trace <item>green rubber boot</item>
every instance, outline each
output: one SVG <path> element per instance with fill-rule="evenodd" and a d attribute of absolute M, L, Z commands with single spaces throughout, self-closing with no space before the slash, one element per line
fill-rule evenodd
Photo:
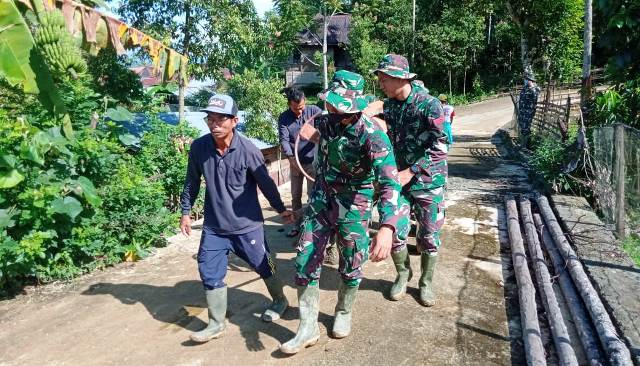
<path fill-rule="evenodd" d="M 422 272 L 419 281 L 419 300 L 422 305 L 429 307 L 434 306 L 436 302 L 432 284 L 433 276 L 436 265 L 438 259 L 438 255 L 431 255 L 427 252 L 423 252 L 421 255 L 421 266 Z"/>
<path fill-rule="evenodd" d="M 348 286 L 343 282 L 341 282 L 338 292 L 338 302 L 335 308 L 334 322 L 333 329 L 333 334 L 335 338 L 345 338 L 351 333 L 351 322 L 352 308 L 355 300 L 359 285 L 353 286 L 354 287 Z"/>
<path fill-rule="evenodd" d="M 206 291 L 206 298 L 208 306 L 208 312 L 209 322 L 207 327 L 201 331 L 195 332 L 190 335 L 190 339 L 195 342 L 203 343 L 221 336 L 225 328 L 225 318 L 227 307 L 227 286 L 224 287 Z"/>
<path fill-rule="evenodd" d="M 320 332 L 317 320 L 319 312 L 319 286 L 307 286 L 297 287 L 300 313 L 300 323 L 295 337 L 280 346 L 280 351 L 286 354 L 295 354 L 305 348 L 316 344 L 320 336 Z"/>
<path fill-rule="evenodd" d="M 403 250 L 396 253 L 391 254 L 397 273 L 396 279 L 390 290 L 389 296 L 391 300 L 398 301 L 406 294 L 407 284 L 412 278 L 413 274 L 410 264 L 410 256 L 406 246 Z"/>
<path fill-rule="evenodd" d="M 271 277 L 264 279 L 264 281 L 269 293 L 271 296 L 273 301 L 271 305 L 266 309 L 262 315 L 262 320 L 266 322 L 272 322 L 278 320 L 286 310 L 289 304 L 288 301 L 283 292 L 283 285 L 279 278 L 275 273 Z"/>

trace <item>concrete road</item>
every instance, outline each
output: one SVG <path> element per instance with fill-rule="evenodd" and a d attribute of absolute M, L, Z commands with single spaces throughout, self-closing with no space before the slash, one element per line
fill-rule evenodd
<path fill-rule="evenodd" d="M 229 300 L 227 319 L 228 327 L 223 338 L 198 346 L 188 340 L 189 333 L 204 327 L 206 319 L 205 301 L 194 257 L 198 246 L 200 231 L 196 229 L 190 238 L 174 236 L 169 247 L 159 249 L 155 255 L 137 263 L 126 263 L 65 283 L 40 287 L 14 299 L 0 302 L 0 365 L 299 365 L 505 365 L 522 363 L 521 345 L 518 341 L 518 313 L 514 307 L 509 255 L 504 245 L 504 216 L 500 210 L 503 193 L 528 189 L 526 174 L 518 166 L 508 161 L 492 139 L 493 132 L 510 121 L 513 111 L 508 97 L 459 108 L 453 125 L 457 140 L 450 155 L 450 180 L 448 192 L 447 215 L 439 264 L 435 276 L 438 304 L 430 309 L 417 304 L 417 275 L 411 282 L 408 296 L 395 303 L 384 298 L 396 274 L 391 261 L 365 264 L 365 276 L 355 305 L 353 331 L 348 338 L 340 340 L 329 337 L 337 294 L 338 277 L 334 266 L 324 267 L 321 285 L 321 337 L 318 344 L 292 357 L 285 357 L 277 351 L 279 344 L 294 336 L 298 314 L 296 292 L 293 286 L 293 247 L 274 211 L 264 202 L 268 240 L 276 255 L 278 268 L 287 284 L 285 291 L 291 302 L 291 307 L 282 319 L 273 324 L 263 323 L 258 317 L 268 301 L 265 285 L 244 263 L 232 256 L 227 277 Z M 419 274 L 419 256 L 411 256 L 414 272 Z M 289 192 L 286 184 L 280 191 L 288 203 Z"/>

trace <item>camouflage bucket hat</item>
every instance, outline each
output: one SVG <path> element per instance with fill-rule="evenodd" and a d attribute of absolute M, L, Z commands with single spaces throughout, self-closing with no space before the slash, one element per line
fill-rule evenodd
<path fill-rule="evenodd" d="M 364 80 L 359 74 L 344 70 L 339 70 L 334 75 L 330 83 L 329 88 L 317 95 L 320 99 L 330 104 L 337 109 L 345 113 L 356 113 L 365 109 L 368 104 L 363 94 Z"/>
<path fill-rule="evenodd" d="M 404 56 L 393 54 L 388 54 L 379 62 L 378 68 L 372 71 L 374 73 L 382 72 L 392 77 L 403 79 L 412 80 L 416 78 L 416 74 L 410 72 L 409 64 L 407 60 Z"/>
<path fill-rule="evenodd" d="M 531 72 L 528 71 L 524 73 L 524 78 L 531 81 L 536 82 L 536 80 L 535 75 Z"/>

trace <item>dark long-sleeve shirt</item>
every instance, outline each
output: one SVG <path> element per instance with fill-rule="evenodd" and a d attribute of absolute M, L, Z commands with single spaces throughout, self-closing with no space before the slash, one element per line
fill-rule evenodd
<path fill-rule="evenodd" d="M 293 112 L 289 109 L 281 114 L 278 121 L 279 131 L 279 140 L 283 153 L 288 157 L 294 157 L 295 140 L 298 135 L 301 128 L 307 119 L 322 111 L 319 107 L 311 105 L 313 106 L 306 106 L 300 118 L 295 116 Z M 301 164 L 309 164 L 313 162 L 314 158 L 314 154 L 315 144 L 309 141 L 301 139 L 298 148 L 298 154 Z"/>
<path fill-rule="evenodd" d="M 270 177 L 264 162 L 264 158 L 259 149 L 235 130 L 230 146 L 223 156 L 218 152 L 212 135 L 208 134 L 193 141 L 190 151 L 184 188 L 181 197 L 182 214 L 189 214 L 192 207 L 198 195 L 202 176 L 204 176 L 206 186 L 204 214 L 204 226 L 210 228 L 219 234 L 242 234 L 253 230 L 263 224 L 264 220 L 258 198 L 257 188 L 258 186 L 273 208 L 279 213 L 285 211 L 285 207 L 282 201 L 276 185 Z"/>

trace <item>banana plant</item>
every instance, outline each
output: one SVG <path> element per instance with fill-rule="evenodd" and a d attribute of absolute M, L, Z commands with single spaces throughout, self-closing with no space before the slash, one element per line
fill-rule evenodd
<path fill-rule="evenodd" d="M 0 73 L 11 85 L 19 85 L 25 93 L 38 95 L 40 102 L 62 122 L 65 134 L 68 138 L 72 138 L 73 132 L 67 110 L 54 82 L 52 74 L 35 42 L 32 34 L 22 14 L 18 8 L 14 0 L 0 0 Z"/>

